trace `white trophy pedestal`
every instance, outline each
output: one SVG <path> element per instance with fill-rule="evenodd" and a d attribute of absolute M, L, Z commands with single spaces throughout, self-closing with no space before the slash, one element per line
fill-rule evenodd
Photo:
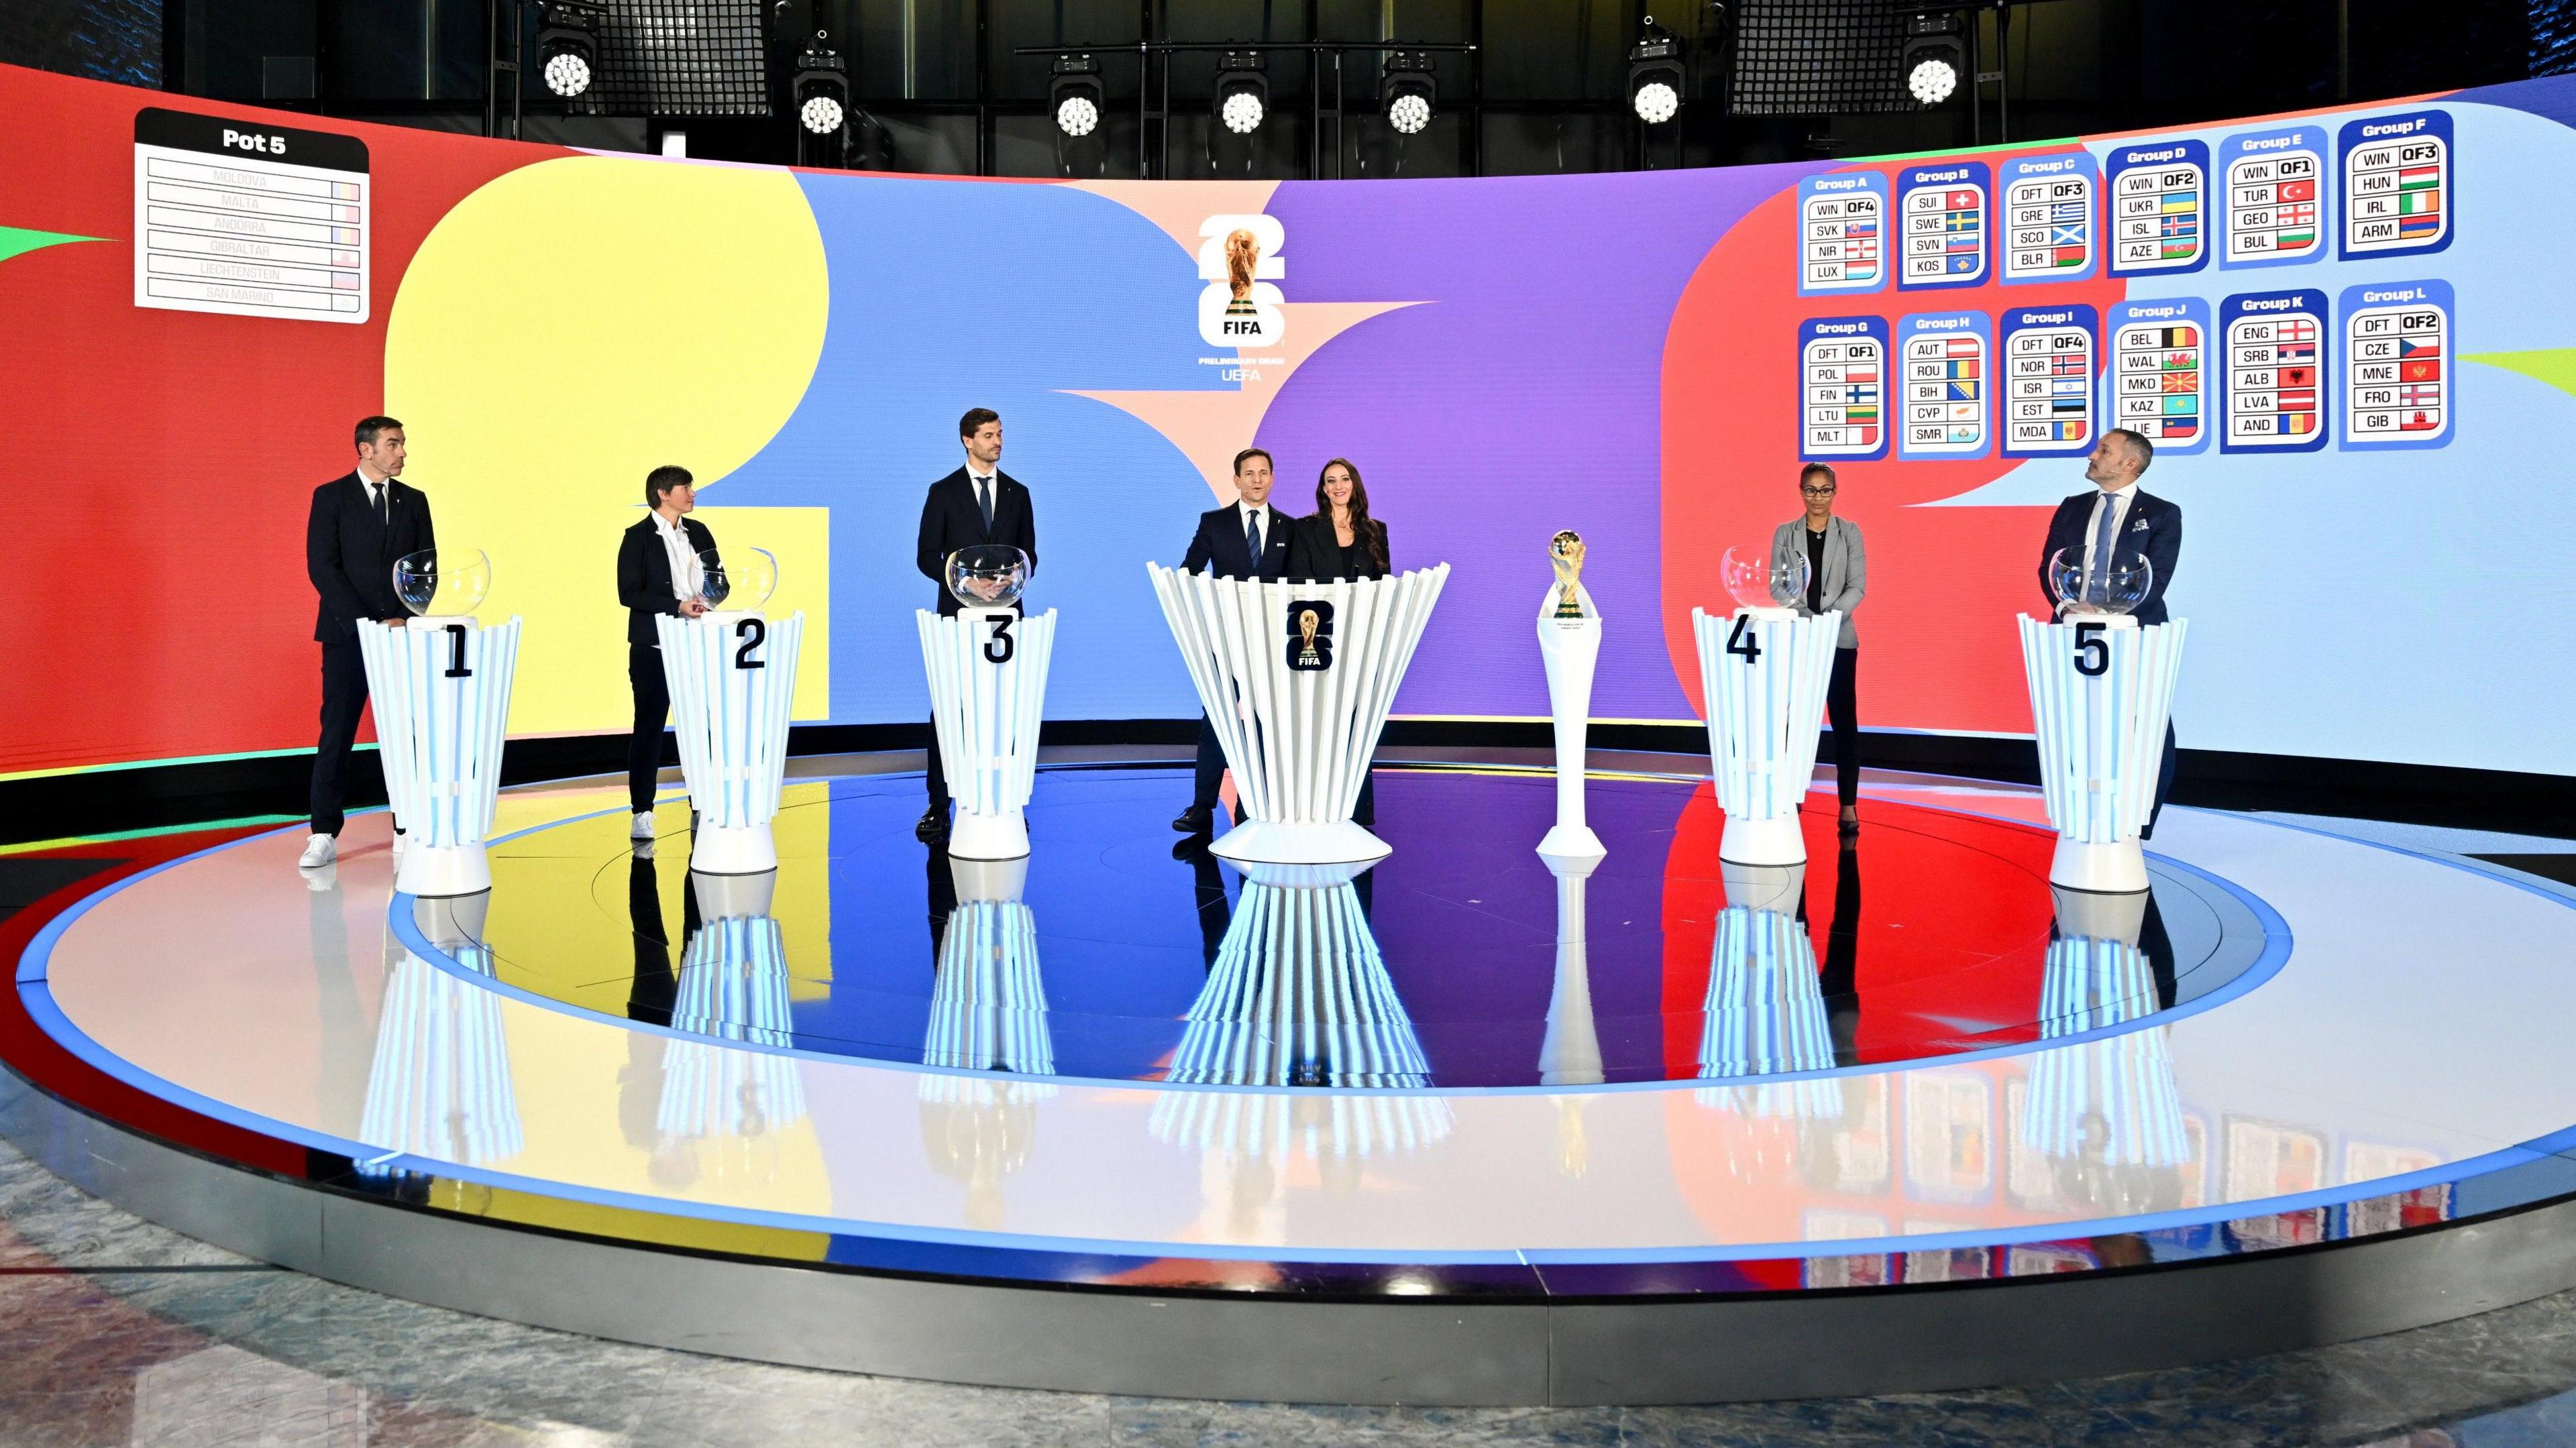
<path fill-rule="evenodd" d="M 1538 1065 L 1543 1085 L 1593 1085 L 1606 1080 L 1588 977 L 1588 934 L 1586 926 L 1587 878 L 1600 866 L 1600 854 L 1588 856 L 1548 855 L 1544 861 L 1556 881 L 1558 910 L 1554 975 Z"/>
<path fill-rule="evenodd" d="M 1601 642 L 1601 620 L 1587 591 L 1576 585 L 1581 618 L 1556 617 L 1557 588 L 1551 585 L 1543 599 L 1536 626 L 1550 696 L 1556 754 L 1557 820 L 1536 849 L 1543 856 L 1578 859 L 1603 857 L 1607 851 L 1586 821 L 1585 802 L 1589 703 Z"/>
<path fill-rule="evenodd" d="M 1450 571 L 1445 564 L 1383 579 L 1312 583 L 1229 580 L 1147 564 L 1149 577 L 1238 788 L 1237 824 L 1211 844 L 1211 852 L 1230 861 L 1306 865 L 1375 861 L 1392 847 L 1350 819 L 1392 701 Z M 1308 645 L 1301 619 L 1315 613 L 1313 643 Z"/>
<path fill-rule="evenodd" d="M 779 803 L 801 644 L 802 612 L 778 620 L 749 611 L 711 611 L 694 618 L 658 614 L 655 620 L 684 779 L 697 820 L 688 868 L 700 875 L 753 875 L 777 869 L 778 861 L 771 825 Z"/>
<path fill-rule="evenodd" d="M 1841 618 L 1839 611 L 1804 617 L 1787 608 L 1740 608 L 1730 615 L 1714 616 L 1695 608 L 1692 617 L 1702 675 L 1712 774 L 1726 821 L 1720 844 L 1721 862 L 1776 867 L 1803 864 L 1808 857 L 1797 813 L 1811 782 Z"/>
<path fill-rule="evenodd" d="M 2070 613 L 2055 622 L 2022 616 L 2018 622 L 2032 704 L 2043 792 L 2050 820 L 2059 833 L 2049 876 L 2052 887 L 2098 894 L 2134 894 L 2150 888 L 2138 832 L 2150 818 L 2187 620 L 2144 627 L 2128 615 Z"/>
<path fill-rule="evenodd" d="M 495 807 L 521 622 L 516 616 L 499 625 L 479 626 L 469 617 L 420 617 L 398 627 L 360 619 L 357 629 L 379 739 L 380 757 L 395 821 L 406 833 L 395 875 L 396 891 L 422 898 L 466 896 L 490 890 L 491 877 L 485 845 Z"/>
<path fill-rule="evenodd" d="M 1008 608 L 979 608 L 944 617 L 927 610 L 917 611 L 917 624 L 933 708 L 937 747 L 956 810 L 946 849 L 953 859 L 995 860 L 1021 858 L 1031 853 L 1024 812 L 1032 791 L 1057 612 L 1025 617 Z"/>

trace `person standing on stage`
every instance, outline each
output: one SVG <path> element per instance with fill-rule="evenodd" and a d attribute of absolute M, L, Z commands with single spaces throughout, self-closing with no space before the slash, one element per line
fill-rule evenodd
<path fill-rule="evenodd" d="M 1856 716 L 1856 665 L 1857 639 L 1854 612 L 1865 594 L 1866 558 L 1861 529 L 1832 512 L 1838 484 L 1832 467 L 1813 462 L 1802 468 L 1798 483 L 1805 514 L 1776 528 L 1771 555 L 1775 573 L 1789 569 L 1803 555 L 1808 569 L 1806 590 L 1794 606 L 1802 617 L 1838 611 L 1842 614 L 1827 695 L 1827 710 L 1833 731 L 1840 812 L 1837 832 L 1846 839 L 1857 835 L 1858 731 Z"/>
<path fill-rule="evenodd" d="M 2153 461 L 2153 445 L 2145 436 L 2124 428 L 2105 432 L 2088 459 L 2085 477 L 2096 489 L 2063 499 L 2052 517 L 2040 552 L 2038 572 L 2043 590 L 2063 613 L 2094 612 L 2092 604 L 2055 600 L 2049 577 L 2050 560 L 2062 551 L 2082 558 L 2088 580 L 2142 556 L 2151 567 L 2148 593 L 2131 614 L 2141 626 L 2168 622 L 2165 596 L 2177 566 L 2182 534 L 2182 513 L 2175 503 L 2143 492 L 2136 483 Z M 2176 736 L 2169 720 L 2162 751 L 2153 807 L 2139 838 L 2148 840 L 2175 777 L 2177 758 Z"/>
<path fill-rule="evenodd" d="M 946 586 L 946 561 L 957 550 L 983 544 L 1009 545 L 1026 555 L 1032 576 L 1038 561 L 1033 505 L 1027 488 L 998 469 L 1004 436 L 997 412 L 981 407 L 968 410 L 960 420 L 960 437 L 967 457 L 963 466 L 930 486 L 920 519 L 916 566 L 937 585 L 937 612 L 944 617 L 959 614 L 960 606 Z M 944 839 L 950 828 L 950 799 L 934 723 L 927 756 L 926 779 L 928 806 L 916 827 L 916 837 L 926 842 Z"/>
<path fill-rule="evenodd" d="M 1389 576 L 1391 565 L 1386 525 L 1370 515 L 1367 491 L 1354 464 L 1336 457 L 1322 468 L 1315 496 L 1315 514 L 1294 521 L 1286 577 L 1294 581 L 1330 582 L 1357 579 L 1381 579 Z M 1354 809 L 1352 821 L 1365 827 L 1374 825 L 1374 773 L 1365 776 Z"/>
<path fill-rule="evenodd" d="M 1267 450 L 1252 446 L 1235 455 L 1233 473 L 1239 501 L 1202 513 L 1182 565 L 1183 572 L 1209 571 L 1221 579 L 1276 581 L 1287 576 L 1293 521 L 1267 504 L 1273 483 L 1273 461 Z M 1213 726 L 1203 712 L 1199 732 L 1192 803 L 1173 822 L 1174 829 L 1191 836 L 1211 833 L 1224 763 Z"/>
<path fill-rule="evenodd" d="M 619 601 L 628 611 L 628 669 L 634 706 L 628 761 L 631 840 L 649 841 L 655 838 L 654 803 L 670 700 L 656 621 L 658 614 L 692 619 L 709 611 L 700 594 L 700 559 L 717 548 L 709 528 L 687 515 L 694 510 L 693 475 L 683 467 L 665 465 L 648 474 L 643 493 L 651 512 L 623 532 L 616 563 Z"/>
<path fill-rule="evenodd" d="M 397 480 L 406 462 L 406 439 L 400 421 L 375 415 L 355 424 L 356 470 L 313 491 L 306 538 L 308 577 L 320 597 L 314 636 L 321 646 L 322 695 L 319 736 L 309 792 L 311 831 L 298 866 L 320 867 L 336 860 L 336 836 L 342 827 L 346 767 L 368 693 L 355 623 L 362 617 L 401 627 L 410 615 L 393 589 L 392 566 L 407 555 L 436 547 L 431 509 L 425 494 Z"/>

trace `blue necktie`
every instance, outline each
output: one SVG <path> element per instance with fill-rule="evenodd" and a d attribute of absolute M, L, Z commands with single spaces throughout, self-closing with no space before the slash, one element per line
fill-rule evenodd
<path fill-rule="evenodd" d="M 2092 566 L 2088 570 L 2085 602 L 2104 603 L 2108 593 L 2108 578 L 2114 566 L 2113 549 L 2114 528 L 2118 507 L 2116 500 L 2106 494 L 2102 499 L 2094 533 Z"/>
<path fill-rule="evenodd" d="M 1261 565 L 1261 541 L 1257 520 L 1258 514 L 1246 514 L 1245 541 L 1247 553 L 1252 567 L 1256 573 Z"/>
<path fill-rule="evenodd" d="M 979 506 L 985 534 L 989 539 L 993 524 L 993 503 L 990 491 L 990 479 L 978 479 L 976 484 Z"/>

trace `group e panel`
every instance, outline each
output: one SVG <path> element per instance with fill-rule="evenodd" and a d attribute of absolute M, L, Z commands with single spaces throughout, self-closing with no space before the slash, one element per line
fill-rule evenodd
<path fill-rule="evenodd" d="M 1798 336 L 1802 460 L 1840 462 L 1894 456 L 1907 460 L 2080 456 L 2111 427 L 2142 433 L 2163 453 L 2246 453 L 2443 446 L 2453 437 L 2455 292 L 2440 279 L 2234 292 L 2198 279 L 2163 283 L 2207 288 L 2209 295 L 2129 296 L 2098 311 L 2092 301 L 1805 319 Z M 1987 162 L 1959 161 L 1808 176 L 1796 190 L 1800 294 L 1810 296 L 2133 279 L 2140 288 L 2191 274 L 2394 257 L 2446 248 L 2453 223 L 2452 119 L 2446 111 L 2419 108 L 2330 123 L 2282 125 L 2225 136 L 2130 142 Z"/>

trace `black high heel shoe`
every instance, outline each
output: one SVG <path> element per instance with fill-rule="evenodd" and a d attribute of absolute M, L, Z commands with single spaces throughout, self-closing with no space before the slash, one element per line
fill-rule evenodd
<path fill-rule="evenodd" d="M 1854 838 L 1860 833 L 1860 824 L 1855 807 L 1845 807 L 1838 823 L 1838 836 L 1847 839 Z"/>

